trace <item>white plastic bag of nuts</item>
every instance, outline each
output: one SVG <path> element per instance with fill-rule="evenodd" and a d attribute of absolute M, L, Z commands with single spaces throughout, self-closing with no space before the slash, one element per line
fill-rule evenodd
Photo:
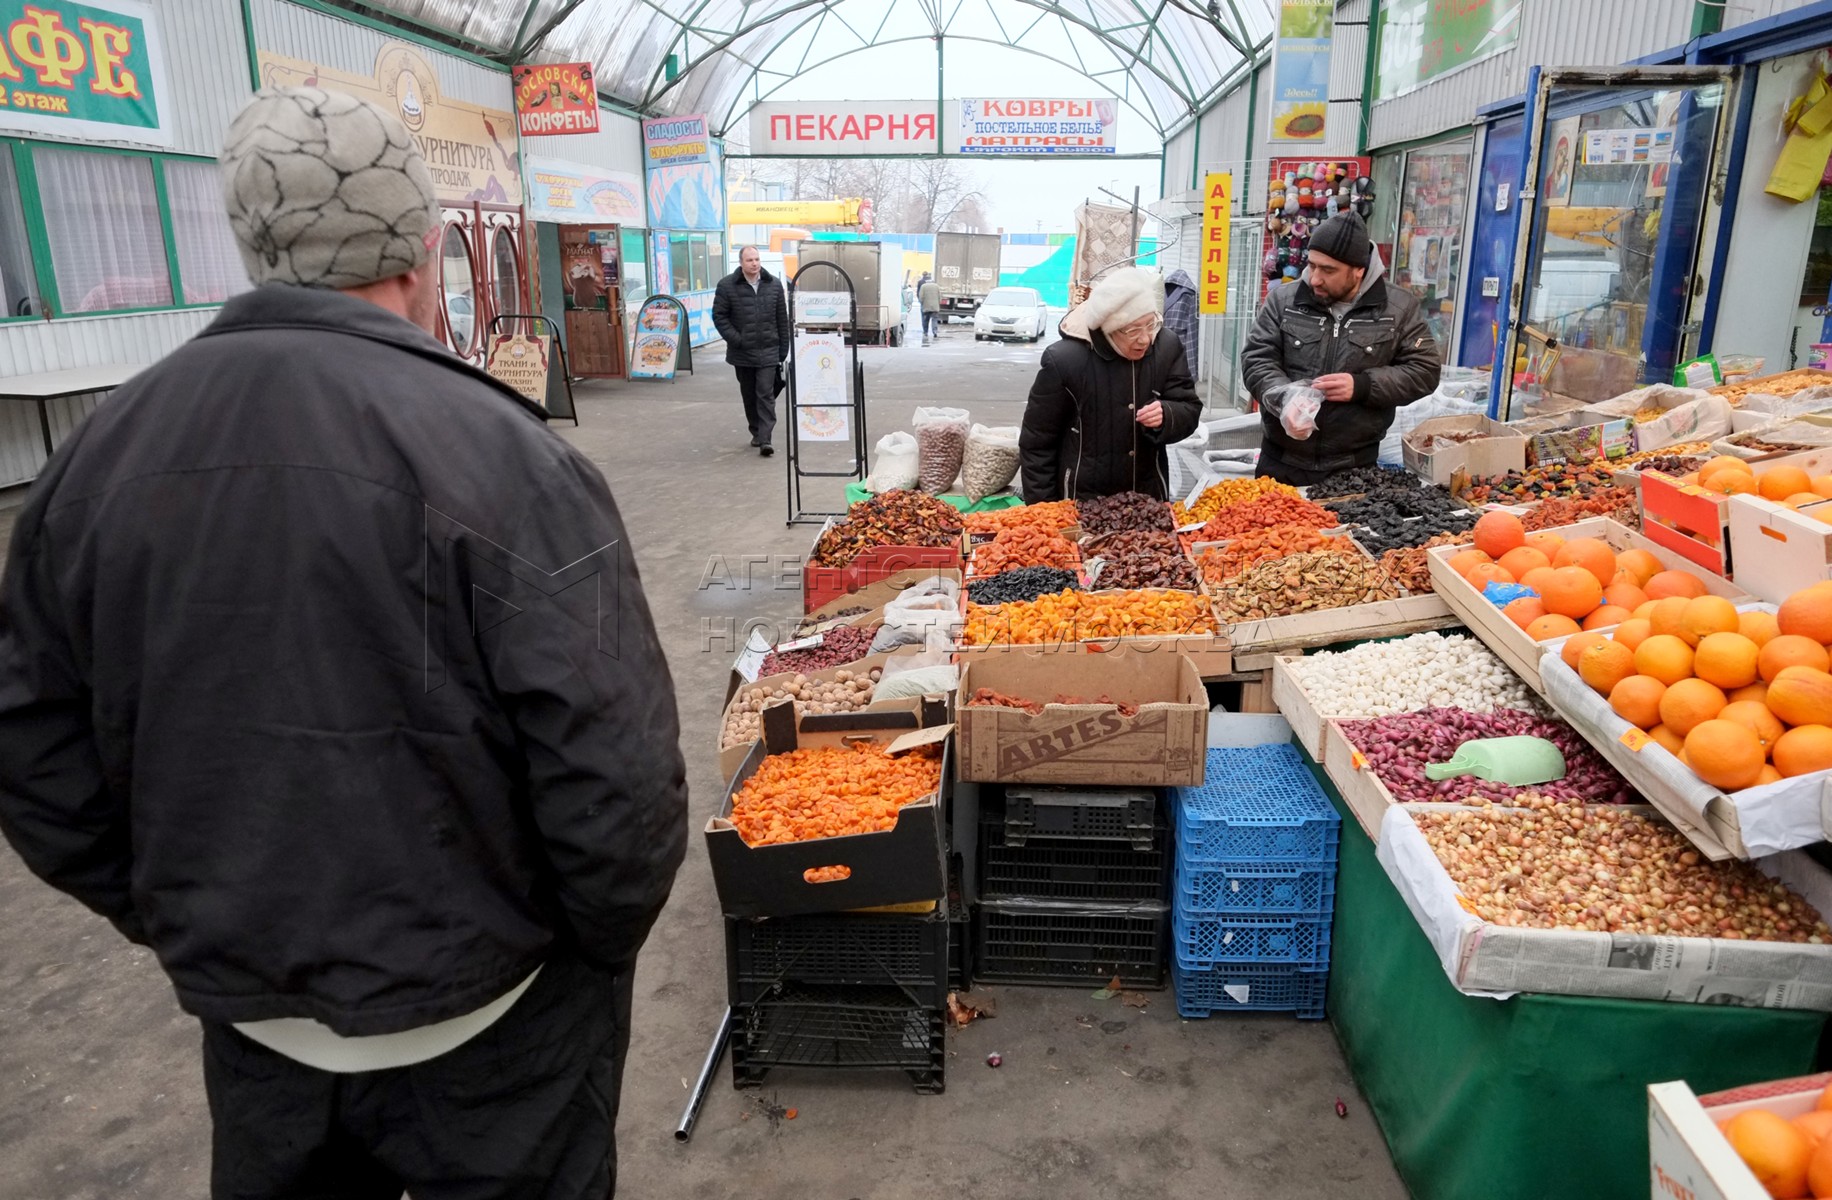
<path fill-rule="evenodd" d="M 991 427 L 973 424 L 968 438 L 961 473 L 965 494 L 970 502 L 977 503 L 986 497 L 1005 490 L 1016 475 L 1020 466 L 1019 427 Z"/>
<path fill-rule="evenodd" d="M 876 445 L 871 470 L 866 482 L 867 488 L 874 494 L 917 487 L 920 478 L 917 439 L 908 433 L 899 431 L 883 436 Z"/>
<path fill-rule="evenodd" d="M 920 407 L 915 410 L 912 421 L 918 443 L 920 488 L 931 495 L 943 494 L 952 486 L 961 471 L 971 424 L 967 410 L 945 407 Z"/>

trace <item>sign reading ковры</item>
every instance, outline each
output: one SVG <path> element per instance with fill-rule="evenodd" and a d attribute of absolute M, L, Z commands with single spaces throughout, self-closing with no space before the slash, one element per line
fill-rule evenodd
<path fill-rule="evenodd" d="M 954 149 L 964 154 L 985 155 L 1013 154 L 1080 155 L 1111 155 L 1117 153 L 1117 103 L 1110 99 L 960 99 Z"/>
<path fill-rule="evenodd" d="M 97 0 L 88 4 L 63 0 L 0 0 L 0 128 L 50 134 L 81 140 L 111 140 L 167 147 L 173 141 L 158 99 L 164 80 L 164 61 L 155 14 L 150 6 L 130 0 Z"/>

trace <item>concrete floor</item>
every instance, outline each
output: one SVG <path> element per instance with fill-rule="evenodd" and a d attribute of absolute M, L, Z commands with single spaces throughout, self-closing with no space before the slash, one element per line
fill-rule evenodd
<path fill-rule="evenodd" d="M 994 988 L 999 1015 L 952 1034 L 946 1095 L 917 1097 L 903 1076 L 776 1072 L 762 1093 L 734 1091 L 722 1070 L 691 1144 L 678 1145 L 671 1135 L 724 1003 L 722 935 L 699 826 L 720 799 L 714 736 L 738 629 L 751 618 L 790 622 L 799 611 L 799 588 L 775 588 L 772 571 L 758 567 L 748 590 L 701 585 L 710 576 L 745 579 L 744 556 L 800 556 L 815 531 L 784 526 L 784 457 L 765 461 L 749 448 L 734 381 L 717 354 L 702 356 L 700 373 L 669 384 L 585 386 L 579 428 L 555 427 L 603 468 L 621 505 L 677 683 L 696 817 L 687 862 L 638 970 L 636 1026 L 619 1127 L 626 1198 L 745 1197 L 749 1200 L 899 1200 L 947 1195 L 1026 1200 L 1159 1196 L 1210 1200 L 1405 1196 L 1378 1130 L 1355 1090 L 1328 1024 L 1266 1014 L 1181 1022 L 1167 990 L 1137 1011 L 1075 989 Z M 31 878 L 11 851 L 0 850 L 0 1190 L 5 1200 L 175 1200 L 207 1194 L 209 1135 L 194 1021 L 179 1011 L 151 953 L 125 944 L 101 921 Z M 936 347 L 864 351 L 872 438 L 905 427 L 916 404 L 966 406 L 981 423 L 1017 422 L 1040 347 L 980 345 L 959 325 Z M 812 507 L 840 507 L 839 484 L 810 492 Z M 798 1110 L 793 1122 L 771 1117 L 770 1104 Z M 992 1050 L 1005 1056 L 998 1071 L 983 1064 Z M 0 497 L 0 534 L 12 516 Z"/>

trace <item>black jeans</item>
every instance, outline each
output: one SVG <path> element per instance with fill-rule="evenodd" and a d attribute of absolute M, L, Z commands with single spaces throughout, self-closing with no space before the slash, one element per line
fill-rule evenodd
<path fill-rule="evenodd" d="M 735 366 L 747 421 L 753 444 L 768 446 L 771 442 L 776 421 L 775 384 L 776 366 L 765 367 Z"/>
<path fill-rule="evenodd" d="M 326 1073 L 269 1050 L 224 1024 L 204 1022 L 204 1077 L 213 1126 L 212 1195 L 217 1200 L 397 1200 L 405 1190 L 416 1200 L 606 1200 L 616 1192 L 615 1120 L 630 1026 L 632 974 L 612 976 L 567 955 L 550 960 L 512 1008 L 482 1033 L 444 1055 L 412 1066 L 364 1073 Z"/>

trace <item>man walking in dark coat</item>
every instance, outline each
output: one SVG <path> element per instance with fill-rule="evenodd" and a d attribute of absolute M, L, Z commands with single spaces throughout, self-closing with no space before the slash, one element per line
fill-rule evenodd
<path fill-rule="evenodd" d="M 726 360 L 736 371 L 752 444 L 766 458 L 773 454 L 772 436 L 776 420 L 777 379 L 790 351 L 791 330 L 785 292 L 780 281 L 761 267 L 759 251 L 749 245 L 740 251 L 740 269 L 721 279 L 716 288 L 713 306 L 713 321 L 726 345 Z"/>
<path fill-rule="evenodd" d="M 1358 214 L 1349 211 L 1324 221 L 1311 236 L 1307 268 L 1298 280 L 1271 288 L 1242 353 L 1242 377 L 1261 407 L 1263 438 L 1257 475 L 1304 487 L 1338 470 L 1375 464 L 1379 447 L 1399 408 L 1433 392 L 1441 376 L 1441 356 L 1413 294 L 1384 280 L 1384 267 Z M 1294 437 L 1279 417 L 1286 384 L 1312 380 L 1325 400 L 1307 437 Z"/>
<path fill-rule="evenodd" d="M 232 299 L 200 335 L 120 388 L 53 455 L 16 524 L 0 589 L 0 828 L 31 870 L 154 950 L 184 1009 L 203 1022 L 203 1076 L 214 1127 L 211 1195 L 242 1200 L 303 1196 L 603 1200 L 615 1187 L 614 1130 L 637 958 L 685 851 L 686 786 L 673 688 L 617 508 L 597 468 L 543 425 L 537 409 L 436 342 L 440 222 L 432 180 L 415 141 L 394 115 L 346 95 L 299 87 L 262 90 L 232 124 L 220 163 L 231 227 L 256 288 Z"/>

